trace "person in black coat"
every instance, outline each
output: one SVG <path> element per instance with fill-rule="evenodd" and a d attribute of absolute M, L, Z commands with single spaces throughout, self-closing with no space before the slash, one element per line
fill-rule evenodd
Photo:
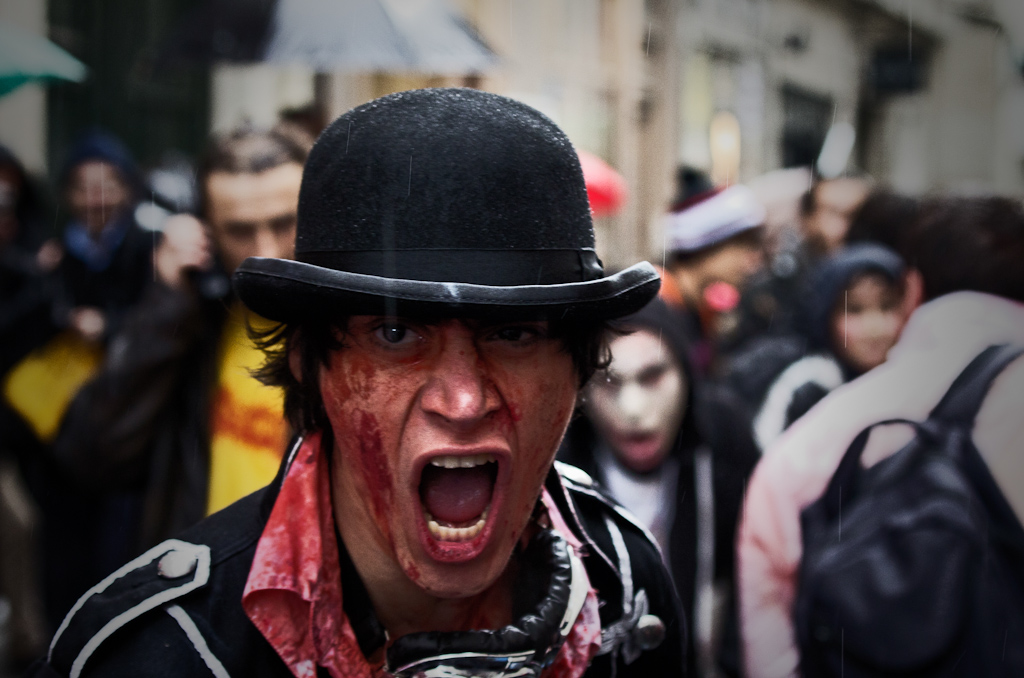
<path fill-rule="evenodd" d="M 586 388 L 583 415 L 572 423 L 558 457 L 589 472 L 600 486 L 639 518 L 660 544 L 684 605 L 694 618 L 691 652 L 691 669 L 709 676 L 715 663 L 733 676 L 738 663 L 732 636 L 736 622 L 730 610 L 733 562 L 733 537 L 745 479 L 753 467 L 752 442 L 727 435 L 727 421 L 713 427 L 707 419 L 722 416 L 726 409 L 718 394 L 696 380 L 687 357 L 687 342 L 674 311 L 658 298 L 636 313 L 617 322 L 617 329 L 625 333 L 611 340 L 612 363 Z M 716 600 L 725 601 L 725 614 L 713 614 Z M 722 643 L 723 629 L 730 638 Z"/>
<path fill-rule="evenodd" d="M 294 260 L 251 256 L 234 271 L 235 292 L 251 310 L 282 325 L 259 335 L 269 358 L 261 376 L 285 389 L 285 411 L 298 436 L 275 482 L 117 570 L 82 598 L 62 625 L 36 676 L 190 675 L 475 676 L 611 676 L 684 675 L 686 623 L 656 547 L 628 513 L 606 500 L 579 469 L 552 465 L 580 389 L 600 361 L 606 321 L 638 310 L 658 293 L 658 274 L 647 262 L 606 277 L 595 254 L 592 222 L 579 160 L 563 132 L 537 111 L 507 98 L 466 88 L 401 92 L 349 111 L 322 133 L 303 170 Z"/>
<path fill-rule="evenodd" d="M 141 194 L 141 177 L 128 151 L 118 139 L 104 132 L 94 131 L 82 136 L 71 148 L 61 174 L 62 196 L 71 217 L 63 229 L 64 256 L 58 269 L 62 290 L 61 305 L 55 312 L 55 319 L 87 339 L 100 340 L 108 338 L 116 328 L 121 317 L 139 299 L 147 281 L 151 278 L 153 235 L 143 230 L 135 220 L 135 209 Z"/>

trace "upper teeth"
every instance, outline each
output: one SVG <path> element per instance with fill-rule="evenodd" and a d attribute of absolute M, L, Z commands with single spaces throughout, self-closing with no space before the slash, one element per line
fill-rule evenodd
<path fill-rule="evenodd" d="M 447 455 L 435 457 L 430 459 L 429 463 L 434 466 L 451 469 L 456 468 L 470 468 L 492 462 L 496 461 L 495 455 L 488 453 L 481 453 L 483 454 L 457 456 L 453 455 Z"/>

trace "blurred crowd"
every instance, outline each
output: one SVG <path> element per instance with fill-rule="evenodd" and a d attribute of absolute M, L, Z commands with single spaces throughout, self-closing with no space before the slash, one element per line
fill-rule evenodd
<path fill-rule="evenodd" d="M 924 420 L 969 359 L 990 344 L 1024 344 L 1024 209 L 1018 201 L 999 197 L 902 197 L 862 176 L 812 177 L 794 198 L 790 219 L 771 216 L 762 195 L 743 185 L 717 187 L 699 170 L 679 168 L 676 197 L 665 215 L 666 248 L 660 298 L 622 322 L 610 340 L 610 363 L 583 390 L 558 458 L 585 470 L 648 529 L 662 548 L 690 622 L 691 676 L 797 675 L 803 652 L 794 605 L 801 562 L 801 511 L 822 495 L 844 452 L 862 428 L 890 417 Z M 271 481 L 290 435 L 281 392 L 258 381 L 262 344 L 275 328 L 244 309 L 232 294 L 230 275 L 247 256 L 291 257 L 301 174 L 313 137 L 285 122 L 269 130 L 245 128 L 214 137 L 194 168 L 180 164 L 142 173 L 121 141 L 99 130 L 86 134 L 70 149 L 53 191 L 40 186 L 8 151 L 0 149 L 0 631 L 10 664 L 21 667 L 37 656 L 79 595 L 131 557 Z M 1020 370 L 1017 364 L 977 424 L 992 432 L 975 439 L 1016 516 L 1024 509 Z M 878 442 L 877 459 L 900 448 Z"/>

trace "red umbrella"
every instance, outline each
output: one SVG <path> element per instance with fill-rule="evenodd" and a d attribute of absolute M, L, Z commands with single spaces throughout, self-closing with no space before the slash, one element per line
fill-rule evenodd
<path fill-rule="evenodd" d="M 628 189 L 626 183 L 620 174 L 606 162 L 599 157 L 583 150 L 577 150 L 585 181 L 588 196 L 593 216 L 603 216 L 615 213 L 625 202 L 628 196 Z"/>

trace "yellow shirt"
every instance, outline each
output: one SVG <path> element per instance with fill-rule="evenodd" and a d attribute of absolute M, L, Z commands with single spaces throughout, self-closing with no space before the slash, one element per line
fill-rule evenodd
<path fill-rule="evenodd" d="M 29 425 L 40 441 L 51 444 L 55 439 L 67 408 L 81 387 L 98 372 L 103 356 L 103 348 L 101 344 L 85 340 L 69 329 L 57 335 L 43 346 L 33 351 L 8 372 L 3 382 L 3 396 L 12 409 Z"/>
<path fill-rule="evenodd" d="M 236 305 L 231 309 L 223 330 L 219 353 L 218 378 L 212 400 L 209 491 L 207 513 L 212 513 L 265 486 L 276 476 L 289 432 L 283 414 L 283 393 L 280 388 L 263 385 L 250 374 L 263 364 L 265 357 L 248 336 L 247 320 L 260 329 L 270 325 L 268 321 Z"/>

